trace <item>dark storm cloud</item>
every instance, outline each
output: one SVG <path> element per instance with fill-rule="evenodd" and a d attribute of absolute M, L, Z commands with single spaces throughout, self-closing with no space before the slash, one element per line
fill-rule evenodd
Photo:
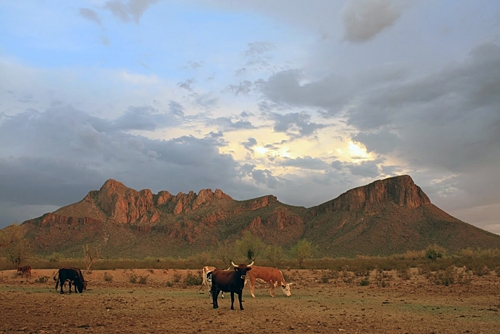
<path fill-rule="evenodd" d="M 125 131 L 130 130 L 143 130 L 152 131 L 159 128 L 170 127 L 178 124 L 179 123 L 176 118 L 169 114 L 160 112 L 157 109 L 147 106 L 141 107 L 129 107 L 126 112 L 114 121 L 114 125 L 116 129 Z"/>
<path fill-rule="evenodd" d="M 382 154 L 386 154 L 390 153 L 395 149 L 398 144 L 398 135 L 392 132 L 386 131 L 382 131 L 370 132 L 361 132 L 354 136 L 353 135 L 353 140 L 360 142 L 364 144 L 368 152 L 374 152 Z"/>
<path fill-rule="evenodd" d="M 100 188 L 106 179 L 113 178 L 135 189 L 149 188 L 154 192 L 165 190 L 173 192 L 205 189 L 242 189 L 243 193 L 256 190 L 241 183 L 239 166 L 232 156 L 219 153 L 219 147 L 224 144 L 221 133 L 211 133 L 203 138 L 185 136 L 168 140 L 155 140 L 126 133 L 132 129 L 152 129 L 163 125 L 154 125 L 159 115 L 151 108 L 129 109 L 124 115 L 116 120 L 100 119 L 68 106 L 51 107 L 43 112 L 31 110 L 4 119 L 0 124 L 0 140 L 5 146 L 0 157 L 0 207 L 19 207 L 18 218 L 29 219 L 21 212 L 34 205 L 60 206 L 80 201 L 89 190 Z M 272 175 L 266 175 L 267 183 L 272 183 Z M 13 221 L 1 221 L 5 226 Z"/>
<path fill-rule="evenodd" d="M 258 184 L 262 184 L 271 189 L 274 189 L 278 187 L 280 182 L 278 178 L 274 177 L 271 171 L 269 170 L 260 170 L 254 169 L 251 174 L 254 181 Z"/>
<path fill-rule="evenodd" d="M 262 92 L 268 99 L 274 103 L 282 104 L 300 107 L 314 105 L 334 114 L 340 113 L 342 109 L 348 102 L 353 93 L 352 88 L 352 83 L 346 78 L 333 75 L 332 74 L 320 80 L 301 84 L 300 81 L 303 76 L 302 71 L 296 69 L 279 72 L 273 75 L 266 81 L 261 80 L 258 84 L 258 86 Z"/>
<path fill-rule="evenodd" d="M 316 130 L 326 127 L 326 125 L 322 124 L 318 124 L 311 121 L 311 115 L 304 112 L 300 113 L 290 113 L 283 115 L 278 114 L 274 113 L 267 116 L 275 121 L 274 130 L 278 132 L 284 132 L 293 135 L 298 132 L 298 136 L 309 136 L 315 133 Z"/>

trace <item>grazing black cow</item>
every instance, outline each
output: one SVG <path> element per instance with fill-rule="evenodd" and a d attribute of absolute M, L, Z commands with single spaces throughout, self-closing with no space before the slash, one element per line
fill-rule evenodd
<path fill-rule="evenodd" d="M 234 271 L 230 271 L 215 269 L 212 273 L 212 284 L 211 291 L 213 303 L 213 308 L 216 309 L 218 308 L 218 304 L 217 299 L 220 291 L 229 292 L 231 293 L 231 310 L 234 310 L 234 293 L 237 293 L 240 306 L 240 310 L 243 310 L 242 299 L 242 292 L 244 285 L 246 272 L 250 270 L 254 262 L 248 265 L 243 264 L 237 265 L 231 262 L 234 268 Z"/>
<path fill-rule="evenodd" d="M 60 293 L 64 295 L 63 287 L 65 282 L 69 280 L 69 293 L 71 293 L 71 283 L 73 282 L 75 288 L 75 292 L 79 292 L 82 293 L 86 284 L 81 273 L 80 269 L 76 268 L 68 268 L 64 267 L 60 268 L 57 274 L 56 291 L 60 283 Z M 56 277 L 53 278 L 56 280 Z"/>

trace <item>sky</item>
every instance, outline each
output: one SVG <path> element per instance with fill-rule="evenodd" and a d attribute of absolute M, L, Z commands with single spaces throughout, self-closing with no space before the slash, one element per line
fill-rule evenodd
<path fill-rule="evenodd" d="M 245 1 L 223 0 L 0 0 L 0 228 L 34 218 L 83 199 L 90 190 L 98 190 L 107 179 L 115 179 L 134 189 L 166 190 L 173 194 L 220 189 L 237 201 L 273 194 L 281 203 L 310 207 L 332 200 L 347 190 L 389 177 L 408 174 L 429 197 L 432 203 L 458 219 L 494 233 L 500 234 L 500 4 L 499 0 L 257 0 Z"/>

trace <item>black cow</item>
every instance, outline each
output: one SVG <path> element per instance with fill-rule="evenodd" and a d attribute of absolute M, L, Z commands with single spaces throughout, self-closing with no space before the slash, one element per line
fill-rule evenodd
<path fill-rule="evenodd" d="M 218 308 L 218 304 L 217 299 L 220 291 L 227 292 L 231 292 L 231 310 L 234 310 L 234 293 L 237 293 L 240 306 L 240 310 L 243 310 L 242 299 L 242 293 L 244 285 L 246 272 L 250 270 L 254 262 L 248 265 L 243 264 L 237 265 L 231 262 L 234 268 L 234 271 L 230 271 L 215 269 L 212 273 L 212 284 L 211 291 L 213 303 L 213 308 L 216 309 Z"/>
<path fill-rule="evenodd" d="M 86 286 L 86 282 L 84 281 L 83 276 L 79 268 L 68 268 L 64 267 L 60 268 L 56 277 L 54 277 L 54 280 L 57 280 L 56 285 L 56 291 L 60 283 L 60 293 L 64 295 L 63 287 L 66 281 L 69 281 L 69 293 L 71 293 L 71 284 L 73 283 L 75 287 L 75 292 L 80 292 L 81 294 Z"/>

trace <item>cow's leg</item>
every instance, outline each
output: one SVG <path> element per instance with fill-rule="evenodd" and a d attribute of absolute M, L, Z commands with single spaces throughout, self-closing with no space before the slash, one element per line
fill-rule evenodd
<path fill-rule="evenodd" d="M 64 294 L 63 288 L 64 282 L 65 281 L 60 280 L 60 293 L 63 294 Z"/>
<path fill-rule="evenodd" d="M 230 292 L 231 298 L 231 310 L 234 310 L 234 292 L 232 291 Z M 240 306 L 241 304 L 241 299 L 240 301 Z"/>
<path fill-rule="evenodd" d="M 271 297 L 274 297 L 275 296 L 274 291 L 275 282 L 271 281 L 270 282 L 270 293 Z"/>
<path fill-rule="evenodd" d="M 215 286 L 216 285 L 212 285 L 212 287 L 210 291 L 212 295 L 213 309 L 217 309 L 218 308 L 218 304 L 217 299 L 219 291 L 218 290 Z"/>
<path fill-rule="evenodd" d="M 253 298 L 255 298 L 254 291 L 255 286 L 255 282 L 256 280 L 251 278 L 250 281 L 250 291 Z"/>
<path fill-rule="evenodd" d="M 242 292 L 241 290 L 238 294 L 238 298 L 240 307 L 240 310 L 244 310 L 242 303 Z"/>

